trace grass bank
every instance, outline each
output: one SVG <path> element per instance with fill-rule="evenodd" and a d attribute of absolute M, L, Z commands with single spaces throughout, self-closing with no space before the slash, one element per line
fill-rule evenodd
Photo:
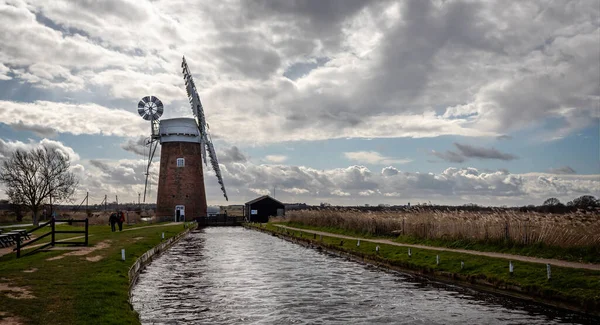
<path fill-rule="evenodd" d="M 14 253 L 0 257 L 0 322 L 12 320 L 25 324 L 133 324 L 139 323 L 137 314 L 129 304 L 129 287 L 128 270 L 138 257 L 161 242 L 163 233 L 166 240 L 184 231 L 182 224 L 153 224 L 148 227 L 143 225 L 125 226 L 123 232 L 111 232 L 110 226 L 89 226 L 89 252 L 83 251 L 56 250 L 40 252 L 17 259 Z M 121 261 L 121 249 L 126 249 L 126 261 Z M 58 229 L 71 229 L 76 227 L 61 224 Z M 48 232 L 42 228 L 38 234 Z"/>
<path fill-rule="evenodd" d="M 547 279 L 546 266 L 542 264 L 513 261 L 514 273 L 510 275 L 508 260 L 502 259 L 451 252 L 444 252 L 412 248 L 410 257 L 406 247 L 362 241 L 358 247 L 356 241 L 345 240 L 332 236 L 321 236 L 302 231 L 282 231 L 272 223 L 258 228 L 282 236 L 287 236 L 311 245 L 351 255 L 355 258 L 386 267 L 418 273 L 444 281 L 459 283 L 530 299 L 560 307 L 581 311 L 600 317 L 600 271 L 555 267 L 551 267 L 551 280 Z"/>
<path fill-rule="evenodd" d="M 574 247 L 564 247 L 546 244 L 543 242 L 537 242 L 529 244 L 524 244 L 519 242 L 496 239 L 490 239 L 486 240 L 463 238 L 457 239 L 435 238 L 424 238 L 411 235 L 404 235 L 400 234 L 390 235 L 375 235 L 367 231 L 360 231 L 352 229 L 344 229 L 333 227 L 324 227 L 309 225 L 302 222 L 281 222 L 281 224 L 297 228 L 309 229 L 356 237 L 369 238 L 378 238 L 389 239 L 399 243 L 426 245 L 430 246 L 463 249 L 486 252 L 494 252 L 526 256 L 542 258 L 558 259 L 568 261 L 600 264 L 600 245 L 593 245 Z"/>

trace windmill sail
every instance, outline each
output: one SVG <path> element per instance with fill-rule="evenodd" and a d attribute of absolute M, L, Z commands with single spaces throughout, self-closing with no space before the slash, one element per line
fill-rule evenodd
<path fill-rule="evenodd" d="M 206 121 L 202 105 L 195 85 L 186 61 L 184 56 L 181 64 L 184 81 L 185 79 L 186 90 L 193 114 L 196 120 L 200 134 L 202 155 L 205 165 L 207 165 L 206 154 L 207 150 L 210 158 L 211 165 L 216 175 L 222 191 L 227 201 L 228 199 L 222 176 L 214 147 L 208 133 L 206 125 Z"/>

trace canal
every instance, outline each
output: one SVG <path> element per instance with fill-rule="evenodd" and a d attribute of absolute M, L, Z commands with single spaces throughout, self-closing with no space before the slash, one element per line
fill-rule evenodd
<path fill-rule="evenodd" d="M 267 234 L 238 227 L 216 227 L 202 229 L 186 237 L 146 268 L 132 292 L 132 303 L 143 324 L 542 324 L 585 323 L 589 321 L 576 314 L 504 297 L 440 283 L 401 273 L 385 271 L 297 245 Z"/>

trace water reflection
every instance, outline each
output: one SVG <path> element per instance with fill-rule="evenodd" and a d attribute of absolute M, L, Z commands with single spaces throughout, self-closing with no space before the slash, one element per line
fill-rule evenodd
<path fill-rule="evenodd" d="M 548 324 L 593 322 L 577 315 L 471 290 L 432 282 L 401 273 L 387 272 L 293 244 L 263 233 L 241 228 L 207 228 L 190 235 L 150 265 L 141 276 L 133 291 L 132 303 L 139 313 L 143 324 L 415 324 Z"/>

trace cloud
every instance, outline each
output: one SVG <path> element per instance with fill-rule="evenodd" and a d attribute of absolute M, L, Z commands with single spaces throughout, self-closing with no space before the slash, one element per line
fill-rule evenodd
<path fill-rule="evenodd" d="M 544 128 L 551 139 L 562 137 L 597 121 L 600 65 L 597 59 L 597 29 L 586 17 L 600 15 L 592 1 L 572 3 L 566 11 L 560 3 L 484 2 L 475 4 L 462 1 L 437 2 L 423 1 L 295 1 L 283 4 L 270 1 L 230 1 L 219 6 L 201 2 L 191 4 L 185 1 L 112 1 L 102 6 L 88 2 L 51 1 L 31 3 L 16 0 L 0 6 L 2 16 L 0 42 L 0 79 L 10 79 L 15 87 L 39 88 L 79 99 L 80 104 L 63 103 L 60 96 L 48 96 L 46 108 L 67 106 L 69 111 L 92 105 L 114 107 L 105 103 L 109 98 L 135 102 L 143 95 L 154 94 L 167 104 L 166 114 L 188 113 L 179 66 L 181 55 L 185 54 L 195 77 L 214 136 L 235 144 L 259 144 L 288 141 L 347 138 L 433 137 L 447 135 L 497 137 L 508 131 L 537 127 Z M 282 76 L 290 67 L 313 63 L 322 58 L 327 59 L 294 81 Z M 106 130 L 103 119 L 90 118 L 85 129 L 70 123 L 79 132 L 97 133 L 96 129 Z M 34 113 L 17 119 L 27 126 L 55 125 L 36 120 Z M 13 112 L 1 119 L 17 123 Z M 261 120 L 261 127 L 256 129 L 254 117 Z M 137 12 L 135 18 L 122 12 Z"/>
<path fill-rule="evenodd" d="M 513 160 L 519 158 L 516 156 L 511 154 L 503 153 L 499 151 L 494 148 L 486 148 L 469 145 L 465 144 L 455 143 L 454 144 L 463 156 L 468 158 L 489 159 L 495 159 L 507 161 Z"/>
<path fill-rule="evenodd" d="M 384 176 L 393 176 L 398 174 L 399 172 L 397 169 L 391 166 L 389 166 L 384 168 L 383 167 L 381 174 Z"/>
<path fill-rule="evenodd" d="M 10 127 L 16 131 L 30 131 L 41 137 L 55 137 L 58 135 L 57 134 L 56 130 L 50 127 L 39 125 L 26 125 L 21 121 L 19 121 L 16 123 L 9 124 Z"/>
<path fill-rule="evenodd" d="M 400 159 L 382 156 L 380 153 L 373 151 L 357 151 L 355 152 L 345 152 L 344 155 L 347 159 L 361 163 L 374 164 L 384 165 L 387 164 L 404 164 L 413 161 L 409 159 Z"/>
<path fill-rule="evenodd" d="M 42 130 L 46 133 L 56 132 L 61 133 L 68 133 L 76 135 L 87 134 L 128 136 L 145 135 L 149 132 L 147 123 L 131 110 L 112 109 L 94 104 L 84 104 L 62 103 L 43 101 L 36 101 L 31 103 L 4 101 L 0 99 L 0 120 L 4 123 L 31 130 Z"/>
<path fill-rule="evenodd" d="M 61 142 L 48 139 L 44 138 L 38 142 L 31 140 L 27 143 L 19 141 L 6 141 L 0 138 L 0 161 L 8 158 L 17 150 L 22 150 L 29 151 L 33 149 L 43 148 L 54 149 L 59 151 L 70 158 L 71 163 L 77 162 L 81 159 L 79 155 L 70 147 L 65 145 Z"/>
<path fill-rule="evenodd" d="M 431 154 L 445 161 L 456 163 L 463 163 L 466 159 L 462 154 L 451 151 L 441 152 L 437 152 L 433 150 L 432 149 Z"/>
<path fill-rule="evenodd" d="M 147 153 L 149 147 L 146 146 L 146 143 L 149 138 L 145 136 L 140 136 L 134 139 L 129 138 L 123 143 L 119 146 L 124 150 L 142 156 L 148 156 L 148 151 Z M 155 153 L 155 158 L 156 156 L 160 157 L 160 144 Z"/>
<path fill-rule="evenodd" d="M 465 162 L 468 158 L 487 159 L 494 159 L 508 161 L 513 160 L 518 158 L 517 156 L 510 154 L 501 152 L 494 148 L 486 148 L 474 146 L 466 144 L 454 143 L 454 145 L 458 150 L 459 152 L 450 151 L 442 152 L 437 152 L 434 150 L 431 151 L 431 154 L 445 161 L 456 163 L 461 163 Z"/>
<path fill-rule="evenodd" d="M 576 174 L 576 171 L 572 168 L 568 166 L 565 166 L 557 168 L 552 168 L 548 170 L 548 173 L 553 174 Z"/>
<path fill-rule="evenodd" d="M 247 158 L 245 154 L 236 146 L 232 146 L 232 147 L 221 150 L 219 150 L 217 156 L 220 163 L 229 163 L 234 162 L 243 163 L 247 161 Z"/>
<path fill-rule="evenodd" d="M 10 72 L 10 68 L 6 66 L 2 63 L 0 63 L 0 80 L 8 80 L 13 79 L 7 74 Z"/>
<path fill-rule="evenodd" d="M 274 163 L 281 163 L 287 160 L 287 156 L 283 155 L 268 155 L 264 158 L 268 161 Z"/>

